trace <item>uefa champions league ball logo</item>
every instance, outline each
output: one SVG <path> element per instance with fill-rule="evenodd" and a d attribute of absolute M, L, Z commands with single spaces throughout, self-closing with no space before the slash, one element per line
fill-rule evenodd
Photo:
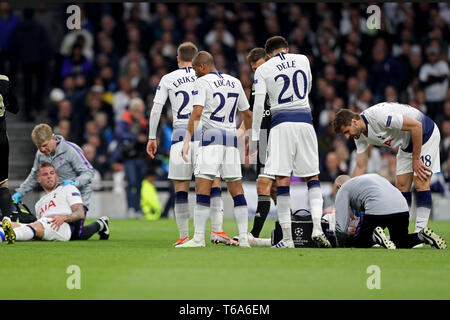
<path fill-rule="evenodd" d="M 294 230 L 295 235 L 301 237 L 303 234 L 303 229 L 299 227 L 295 228 L 295 232 Z"/>

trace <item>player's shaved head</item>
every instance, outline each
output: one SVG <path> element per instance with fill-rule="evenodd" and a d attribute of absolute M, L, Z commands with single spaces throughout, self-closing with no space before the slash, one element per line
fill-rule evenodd
<path fill-rule="evenodd" d="M 337 188 L 339 188 L 346 182 L 352 178 L 348 175 L 341 175 L 339 176 L 335 179 L 334 184 Z"/>
<path fill-rule="evenodd" d="M 197 66 L 204 65 L 207 67 L 211 68 L 214 67 L 214 60 L 212 56 L 209 52 L 205 51 L 201 51 L 197 53 L 192 62 L 193 64 L 193 66 Z"/>

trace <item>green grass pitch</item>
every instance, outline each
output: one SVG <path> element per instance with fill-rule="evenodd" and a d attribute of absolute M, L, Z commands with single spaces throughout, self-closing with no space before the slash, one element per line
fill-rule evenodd
<path fill-rule="evenodd" d="M 17 243 L 13 245 L 0 244 L 0 257 L 2 273 L 0 299 L 167 299 L 174 300 L 197 299 L 207 300 L 264 299 L 450 299 L 450 252 L 446 250 L 437 250 L 429 246 L 419 249 L 389 251 L 381 248 L 363 249 L 276 249 L 260 247 L 245 249 L 207 243 L 207 248 L 174 249 L 171 244 L 178 236 L 175 220 L 162 219 L 155 222 L 140 220 L 111 220 L 111 240 L 99 242 L 97 234 L 88 241 L 77 241 L 66 243 L 39 242 Z M 72 264 L 80 267 L 81 289 L 69 290 L 66 285 L 69 276 L 66 269 Z M 380 266 L 381 289 L 368 290 L 367 281 L 371 274 L 367 273 L 367 268 L 372 265 Z M 450 237 L 450 222 L 431 222 L 429 226 L 448 241 Z M 237 233 L 235 220 L 224 220 L 224 229 L 230 236 Z M 267 220 L 262 235 L 268 237 L 275 221 Z"/>

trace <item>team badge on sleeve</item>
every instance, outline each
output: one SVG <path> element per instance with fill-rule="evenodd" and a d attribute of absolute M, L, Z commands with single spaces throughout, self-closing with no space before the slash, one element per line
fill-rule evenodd
<path fill-rule="evenodd" d="M 198 90 L 194 90 L 193 92 L 192 90 L 192 95 L 197 95 L 198 94 Z"/>
<path fill-rule="evenodd" d="M 388 116 L 387 120 L 386 127 L 390 127 L 392 119 L 392 116 Z"/>
<path fill-rule="evenodd" d="M 76 192 L 74 192 L 73 191 L 72 196 L 80 196 L 80 193 Z"/>

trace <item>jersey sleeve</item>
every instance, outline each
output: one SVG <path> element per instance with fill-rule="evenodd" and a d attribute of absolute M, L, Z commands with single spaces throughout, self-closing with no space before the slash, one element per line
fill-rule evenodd
<path fill-rule="evenodd" d="M 64 187 L 65 189 L 66 197 L 67 201 L 69 204 L 71 206 L 75 204 L 83 204 L 80 191 L 74 186 L 72 185 L 68 185 Z"/>
<path fill-rule="evenodd" d="M 366 141 L 360 136 L 360 138 L 358 139 L 354 139 L 356 146 L 357 154 L 359 154 L 365 152 L 368 148 L 369 147 L 369 143 Z"/>
<path fill-rule="evenodd" d="M 200 106 L 204 107 L 206 106 L 207 86 L 208 84 L 202 79 L 198 79 L 194 82 L 194 86 L 192 94 L 193 96 L 193 106 Z"/>
<path fill-rule="evenodd" d="M 382 105 L 379 106 L 373 107 L 368 109 L 363 113 L 367 118 L 371 120 L 370 122 L 375 122 L 380 128 L 393 129 L 401 130 L 403 125 L 403 114 L 393 112 L 389 109 Z"/>
<path fill-rule="evenodd" d="M 246 97 L 246 95 L 241 83 L 239 82 L 240 87 L 240 91 L 238 104 L 238 108 L 240 111 L 244 111 L 250 108 L 250 107 L 249 103 Z"/>
<path fill-rule="evenodd" d="M 254 93 L 255 95 L 259 94 L 263 94 L 265 95 L 267 91 L 266 84 L 262 74 L 262 69 L 264 69 L 260 67 L 256 70 L 254 78 L 254 89 L 255 87 Z"/>
<path fill-rule="evenodd" d="M 165 104 L 168 97 L 168 88 L 166 84 L 165 77 L 162 77 L 156 91 L 153 102 L 156 103 L 163 105 Z"/>

